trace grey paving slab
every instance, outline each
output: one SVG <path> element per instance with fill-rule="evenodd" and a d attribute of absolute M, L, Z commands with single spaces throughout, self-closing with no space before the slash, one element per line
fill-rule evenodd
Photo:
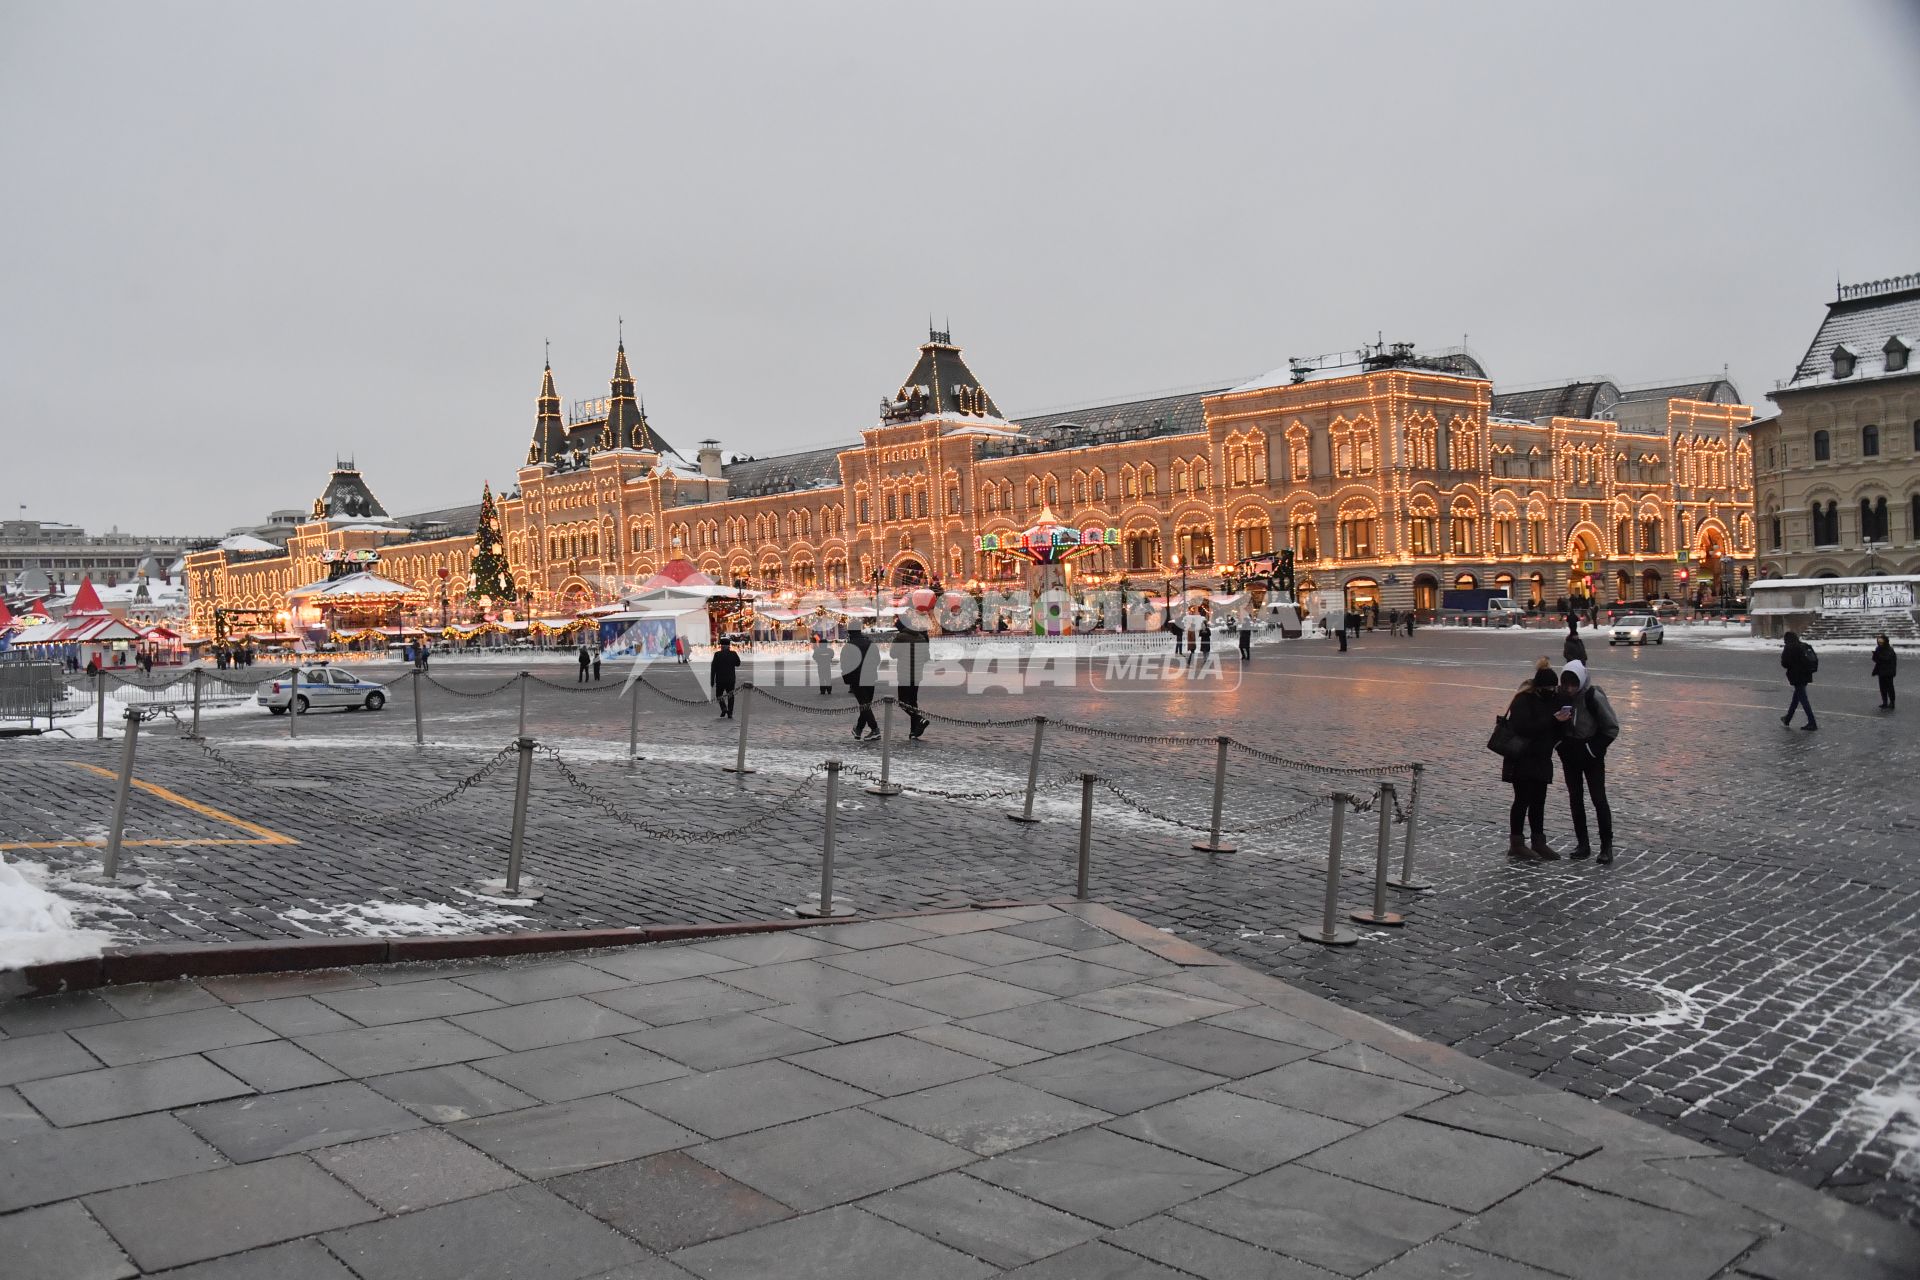
<path fill-rule="evenodd" d="M 377 1218 L 379 1211 L 302 1156 L 290 1157 L 192 1174 L 87 1196 L 86 1206 L 142 1268 L 156 1270 L 209 1259 Z"/>
<path fill-rule="evenodd" d="M 1056 996 L 1079 995 L 1106 987 L 1129 984 L 1138 980 L 1138 976 L 1125 970 L 1088 962 L 1069 955 L 1054 955 L 997 966 L 982 972 L 998 980 L 1029 987 Z"/>
<path fill-rule="evenodd" d="M 1825 1240 L 1795 1229 L 1790 1229 L 1779 1236 L 1770 1239 L 1739 1261 L 1737 1274 L 1759 1280 L 1911 1280 L 1915 1273 L 1911 1266 L 1888 1264 L 1871 1257 L 1844 1252 Z"/>
<path fill-rule="evenodd" d="M 1150 1024 L 1081 1008 L 1057 1000 L 960 1020 L 961 1027 L 1054 1053 L 1064 1053 L 1125 1038 L 1150 1029 Z"/>
<path fill-rule="evenodd" d="M 1220 1002 L 1238 1009 L 1257 1007 L 1258 1002 L 1250 997 L 1230 989 L 1204 975 L 1214 971 L 1210 968 L 1182 969 L 1176 973 L 1145 977 L 1148 984 Z"/>
<path fill-rule="evenodd" d="M 1345 1038 L 1318 1027 L 1300 1018 L 1265 1007 L 1250 1007 L 1209 1017 L 1206 1023 L 1306 1047 L 1318 1052 L 1336 1048 L 1348 1042 Z"/>
<path fill-rule="evenodd" d="M 839 1042 L 868 1039 L 947 1021 L 945 1016 L 870 993 L 859 992 L 824 1000 L 808 1001 L 765 1009 L 763 1016 Z"/>
<path fill-rule="evenodd" d="M 1126 1114 L 1224 1083 L 1226 1078 L 1110 1045 L 1100 1045 L 1001 1072 L 1003 1078 L 1067 1098 L 1115 1115 Z"/>
<path fill-rule="evenodd" d="M 598 968 L 571 961 L 561 961 L 521 965 L 451 979 L 504 1003 L 523 1004 L 600 991 L 626 985 L 626 980 Z"/>
<path fill-rule="evenodd" d="M 109 1066 L 118 1066 L 274 1039 L 274 1034 L 234 1009 L 224 1007 L 182 1012 L 80 1028 L 69 1034 Z"/>
<path fill-rule="evenodd" d="M 438 1128 L 426 1128 L 316 1150 L 312 1159 L 364 1197 L 389 1213 L 407 1212 L 499 1190 L 521 1183 L 521 1177 Z"/>
<path fill-rule="evenodd" d="M 1236 1182 L 1242 1175 L 1213 1164 L 1100 1129 L 1085 1129 L 1002 1154 L 970 1167 L 970 1175 L 1108 1227 L 1121 1227 Z"/>
<path fill-rule="evenodd" d="M 202 989 L 231 1004 L 340 991 L 368 985 L 370 980 L 350 969 L 322 969 L 263 974 L 234 975 L 199 979 Z"/>
<path fill-rule="evenodd" d="M 313 1237 L 269 1246 L 167 1271 L 162 1280 L 355 1280 L 352 1273 Z"/>
<path fill-rule="evenodd" d="M 1374 1124 L 1444 1096 L 1441 1091 L 1304 1059 L 1230 1084 L 1233 1091 L 1360 1125 Z"/>
<path fill-rule="evenodd" d="M 993 1072 L 996 1065 L 983 1059 L 944 1048 L 901 1034 L 789 1055 L 788 1062 L 880 1096 L 895 1096 Z"/>
<path fill-rule="evenodd" d="M 1143 977 L 1161 977 L 1183 973 L 1181 966 L 1157 956 L 1137 945 L 1127 942 L 1117 942 L 1111 945 L 1076 950 L 1077 957 L 1083 960 L 1125 970 Z M 1229 1002 L 1234 1007 L 1242 1007 L 1247 1001 L 1238 1000 Z"/>
<path fill-rule="evenodd" d="M 973 1154 L 868 1112 L 856 1109 L 839 1111 L 691 1148 L 689 1155 L 793 1208 L 808 1211 L 854 1200 L 969 1163 Z"/>
<path fill-rule="evenodd" d="M 0 1040 L 0 1084 L 12 1084 L 93 1069 L 103 1064 L 62 1031 Z"/>
<path fill-rule="evenodd" d="M 715 981 L 782 1003 L 810 1000 L 821 1000 L 884 986 L 882 979 L 835 967 L 821 960 L 808 959 L 742 969 L 715 975 Z M 849 958 L 867 953 L 851 952 Z"/>
<path fill-rule="evenodd" d="M 519 1051 L 619 1035 L 645 1028 L 646 1024 L 604 1005 L 576 996 L 522 1004 L 452 1017 L 448 1021 L 511 1050 Z"/>
<path fill-rule="evenodd" d="M 1009 936 L 1022 938 L 1071 951 L 1080 951 L 1114 945 L 1123 941 L 1116 936 L 1072 916 L 1059 915 L 1047 919 L 1007 926 L 999 931 Z"/>
<path fill-rule="evenodd" d="M 997 929 L 1016 922 L 1014 918 L 999 911 L 971 910 L 952 912 L 915 915 L 914 927 L 926 932 L 948 937 Z"/>
<path fill-rule="evenodd" d="M 595 993 L 595 1002 L 628 1015 L 652 1026 L 662 1026 L 766 1008 L 776 1003 L 773 999 L 706 977 L 691 977 Z"/>
<path fill-rule="evenodd" d="M 327 1234 L 322 1240 L 364 1280 L 582 1280 L 647 1258 L 640 1246 L 541 1187 L 523 1186 L 439 1206 L 380 1222 Z"/>
<path fill-rule="evenodd" d="M 1115 1042 L 1114 1046 L 1231 1078 L 1245 1078 L 1312 1055 L 1311 1049 L 1204 1023 L 1186 1022 Z"/>
<path fill-rule="evenodd" d="M 12 1037 L 27 1037 L 50 1034 L 70 1029 L 120 1021 L 123 1016 L 120 1011 L 93 992 L 64 992 L 29 999 L 0 1002 L 0 1030 Z"/>
<path fill-rule="evenodd" d="M 982 1156 L 995 1155 L 1110 1119 L 1109 1113 L 1077 1105 L 1054 1095 L 996 1076 L 983 1076 L 869 1104 L 866 1109 Z"/>
<path fill-rule="evenodd" d="M 0 1274 L 25 1280 L 117 1280 L 137 1275 L 137 1269 L 108 1233 L 98 1225 L 79 1201 L 69 1201 L 0 1217 Z"/>
<path fill-rule="evenodd" d="M 1772 1220 L 1732 1199 L 1725 1198 L 1689 1181 L 1672 1175 L 1668 1170 L 1680 1161 L 1660 1160 L 1632 1150 L 1620 1153 L 1607 1148 L 1562 1166 L 1553 1176 L 1556 1180 L 1735 1229 L 1764 1233 L 1775 1226 Z"/>
<path fill-rule="evenodd" d="M 935 978 L 894 986 L 887 989 L 887 997 L 956 1018 L 966 1018 L 1053 999 L 1047 993 L 998 981 L 976 974 L 967 973 Z"/>
<path fill-rule="evenodd" d="M 1367 1275 L 1369 1280 L 1559 1280 L 1555 1274 L 1477 1250 L 1472 1250 L 1446 1240 L 1436 1240 L 1420 1246 Z"/>
<path fill-rule="evenodd" d="M 8 1142 L 0 1169 L 0 1213 L 104 1190 L 215 1168 L 225 1163 L 219 1153 L 171 1116 L 150 1114 L 69 1129 L 55 1129 L 19 1135 Z"/>
<path fill-rule="evenodd" d="M 1407 1117 L 1396 1117 L 1302 1157 L 1301 1165 L 1469 1212 L 1487 1209 L 1570 1160 L 1563 1154 Z"/>
<path fill-rule="evenodd" d="M 791 1209 L 680 1152 L 668 1152 L 556 1178 L 546 1184 L 551 1191 L 655 1251 L 666 1252 L 744 1231 L 792 1216 Z"/>
<path fill-rule="evenodd" d="M 341 1081 L 301 1089 L 191 1108 L 177 1112 L 178 1118 L 236 1163 L 251 1162 L 418 1127 L 425 1121 L 358 1081 Z"/>
<path fill-rule="evenodd" d="M 1103 1236 L 1106 1242 L 1205 1280 L 1331 1280 L 1332 1273 L 1169 1216 L 1160 1214 Z"/>
<path fill-rule="evenodd" d="M 662 946 L 645 946 L 614 952 L 590 954 L 580 957 L 579 963 L 604 971 L 633 984 L 647 984 L 712 974 L 747 967 L 742 962 L 692 947 Z"/>
<path fill-rule="evenodd" d="M 1186 1280 L 1181 1274 L 1152 1260 L 1103 1242 L 1093 1241 L 1004 1274 L 1023 1280 Z"/>
<path fill-rule="evenodd" d="M 50 1127 L 50 1122 L 42 1116 L 23 1098 L 14 1086 L 0 1086 L 0 1141 L 25 1133 L 43 1131 Z"/>
<path fill-rule="evenodd" d="M 994 1275 L 994 1268 L 858 1208 L 843 1206 L 765 1226 L 671 1254 L 673 1261 L 695 1275 L 713 1280 L 792 1280 L 796 1277 L 831 1277 L 835 1280 L 967 1280 Z"/>
<path fill-rule="evenodd" d="M 724 1138 L 871 1101 L 876 1095 L 779 1060 L 768 1060 L 665 1081 L 624 1091 L 620 1096 L 710 1138 Z"/>
<path fill-rule="evenodd" d="M 495 1056 L 507 1052 L 504 1048 L 469 1031 L 438 1019 L 382 1027 L 325 1033 L 297 1038 L 297 1045 L 350 1076 L 360 1077 L 401 1072 Z"/>
<path fill-rule="evenodd" d="M 920 944 L 926 949 L 940 952 L 977 965 L 994 966 L 1062 954 L 1062 948 L 997 931 L 987 931 L 959 934 L 930 939 Z"/>
<path fill-rule="evenodd" d="M 827 958 L 822 963 L 888 984 L 896 985 L 967 972 L 978 967 L 977 963 L 942 951 L 911 944 L 903 944 L 855 952 L 848 955 Z"/>
<path fill-rule="evenodd" d="M 830 1045 L 834 1043 L 826 1038 L 746 1011 L 665 1026 L 624 1037 L 630 1042 L 697 1070 L 713 1070 Z"/>
<path fill-rule="evenodd" d="M 783 931 L 714 939 L 693 944 L 694 949 L 702 950 L 749 965 L 758 966 L 842 954 L 848 950 L 823 939 L 793 931 Z"/>
<path fill-rule="evenodd" d="M 644 1085 L 687 1074 L 687 1067 L 617 1038 L 604 1038 L 557 1045 L 479 1061 L 476 1069 L 511 1084 L 545 1102 L 560 1102 Z"/>
<path fill-rule="evenodd" d="M 502 1007 L 502 1002 L 481 992 L 447 979 L 432 979 L 411 983 L 364 987 L 354 990 L 339 991 L 314 997 L 319 1003 L 344 1015 L 360 1025 L 375 1026 L 469 1013 Z"/>
<path fill-rule="evenodd" d="M 364 1081 L 369 1086 L 431 1122 L 444 1124 L 531 1107 L 541 1100 L 462 1063 L 374 1077 Z"/>
<path fill-rule="evenodd" d="M 18 1091 L 55 1125 L 72 1126 L 147 1112 L 164 1110 L 252 1093 L 252 1087 L 202 1057 L 190 1056 L 85 1072 L 20 1084 Z"/>
<path fill-rule="evenodd" d="M 1018 1065 L 1048 1056 L 1045 1051 L 953 1024 L 943 1024 L 922 1028 L 917 1028 L 904 1033 L 908 1037 L 977 1057 L 1001 1066 Z"/>
<path fill-rule="evenodd" d="M 1662 1159 L 1655 1166 L 1674 1178 L 1684 1180 L 1828 1243 L 1843 1252 L 1920 1274 L 1920 1232 L 1740 1161 L 1725 1159 Z"/>
<path fill-rule="evenodd" d="M 145 1017 L 218 1006 L 222 1001 L 191 980 L 181 980 L 101 988 L 96 995 L 126 1018 Z"/>
<path fill-rule="evenodd" d="M 1446 1096 L 1421 1106 L 1409 1114 L 1431 1122 L 1510 1140 L 1576 1157 L 1584 1156 L 1602 1148 L 1600 1142 L 1537 1118 L 1526 1109 L 1525 1099 L 1500 1100 L 1469 1093 Z"/>
<path fill-rule="evenodd" d="M 1315 1060 L 1360 1071 L 1443 1090 L 1458 1088 L 1456 1082 L 1408 1063 L 1395 1056 L 1359 1042 L 1351 1042 L 1338 1048 L 1317 1054 Z"/>
<path fill-rule="evenodd" d="M 937 1241 L 1003 1268 L 1017 1267 L 1096 1237 L 1104 1228 L 956 1171 L 903 1186 L 860 1202 L 860 1207 Z"/>
<path fill-rule="evenodd" d="M 1283 1166 L 1171 1210 L 1174 1217 L 1348 1276 L 1359 1275 L 1448 1230 L 1462 1220 L 1462 1213 L 1297 1166 Z"/>
<path fill-rule="evenodd" d="M 1067 1003 L 1159 1026 L 1170 1026 L 1232 1011 L 1236 1006 L 1144 983 L 1132 983 L 1068 997 Z"/>
<path fill-rule="evenodd" d="M 624 1161 L 696 1144 L 701 1136 L 618 1097 L 604 1094 L 574 1102 L 546 1105 L 453 1124 L 452 1132 L 528 1178 L 538 1179 Z"/>
<path fill-rule="evenodd" d="M 1449 1240 L 1582 1280 L 1606 1280 L 1623 1275 L 1658 1277 L 1662 1280 L 1706 1280 L 1759 1240 L 1755 1233 L 1730 1229 L 1617 1197 L 1549 1180 L 1534 1185 L 1450 1232 Z"/>
<path fill-rule="evenodd" d="M 1211 1089 L 1116 1119 L 1102 1127 L 1246 1173 L 1262 1172 L 1355 1134 L 1355 1126 L 1310 1113 L 1299 1111 L 1220 1089 Z"/>
<path fill-rule="evenodd" d="M 248 1018 L 283 1036 L 290 1038 L 333 1031 L 356 1029 L 360 1024 L 307 996 L 296 996 L 247 1004 L 240 1009 Z"/>
<path fill-rule="evenodd" d="M 341 1073 L 295 1045 L 284 1041 L 270 1041 L 261 1043 L 209 1051 L 203 1056 L 261 1093 L 275 1092 L 342 1079 Z"/>
<path fill-rule="evenodd" d="M 506 962 L 492 958 L 423 961 L 357 966 L 354 971 L 377 985 L 393 985 L 411 982 L 459 977 L 501 970 Z"/>
<path fill-rule="evenodd" d="M 798 931 L 803 935 L 841 947 L 862 950 L 924 941 L 941 935 L 918 926 L 918 920 L 912 923 L 888 920 L 874 920 L 822 927 L 818 929 Z"/>

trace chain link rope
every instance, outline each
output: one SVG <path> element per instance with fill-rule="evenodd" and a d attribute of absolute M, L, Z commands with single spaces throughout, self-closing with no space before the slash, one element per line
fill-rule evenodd
<path fill-rule="evenodd" d="M 556 750 L 545 744 L 536 744 L 536 749 L 549 760 L 567 783 L 598 810 L 652 838 L 675 844 L 692 845 L 714 844 L 745 835 L 770 823 L 796 806 L 813 781 L 823 770 L 815 765 L 796 786 L 781 797 L 769 811 L 740 826 L 717 832 L 675 831 L 657 827 L 627 812 L 616 803 L 602 796 L 576 774 Z"/>
<path fill-rule="evenodd" d="M 855 709 L 844 705 L 834 705 L 822 706 L 793 700 L 776 694 L 769 689 L 756 684 L 746 688 L 751 694 L 764 697 L 777 704 L 809 714 L 843 716 Z"/>
<path fill-rule="evenodd" d="M 514 686 L 519 680 L 518 675 L 511 677 L 503 683 L 483 691 L 468 691 L 455 688 L 430 675 L 423 677 L 429 683 L 442 690 L 455 696 L 476 699 L 485 699 Z"/>
<path fill-rule="evenodd" d="M 682 705 L 705 707 L 709 705 L 709 701 L 705 697 L 685 698 L 650 682 L 643 677 L 636 677 L 634 681 L 636 686 L 644 688 L 657 695 Z"/>
<path fill-rule="evenodd" d="M 1264 762 L 1292 770 L 1330 775 L 1384 777 L 1412 773 L 1415 766 L 1411 763 L 1397 763 L 1375 766 L 1335 766 L 1296 760 L 1257 748 L 1229 737 L 1228 742 L 1231 747 Z"/>
<path fill-rule="evenodd" d="M 1050 728 L 1056 726 L 1071 732 L 1111 739 L 1181 746 L 1196 745 L 1217 745 L 1218 736 L 1204 736 L 1165 734 L 1142 734 L 1083 724 L 1049 717 L 1047 722 Z"/>
<path fill-rule="evenodd" d="M 618 682 L 611 684 L 600 682 L 591 683 L 583 686 L 578 682 L 571 684 L 553 681 L 534 674 L 529 674 L 530 682 L 571 694 L 594 694 L 606 692 L 620 692 L 621 686 Z"/>

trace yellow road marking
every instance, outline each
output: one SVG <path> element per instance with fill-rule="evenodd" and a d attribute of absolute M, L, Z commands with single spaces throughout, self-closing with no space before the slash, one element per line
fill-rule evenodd
<path fill-rule="evenodd" d="M 233 845 L 288 845 L 300 843 L 297 839 L 216 808 L 190 799 L 157 784 L 133 778 L 131 785 L 163 801 L 216 821 L 253 834 L 253 839 L 225 838 L 196 839 L 188 838 L 163 838 L 123 841 L 123 847 L 183 847 Z M 52 841 L 0 842 L 0 850 L 104 846 L 103 840 L 59 840 Z M 78 761 L 65 761 L 70 765 L 109 779 L 117 779 L 117 774 L 105 768 Z"/>

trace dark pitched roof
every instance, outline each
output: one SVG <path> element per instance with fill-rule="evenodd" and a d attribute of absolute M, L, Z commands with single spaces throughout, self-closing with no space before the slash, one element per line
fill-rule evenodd
<path fill-rule="evenodd" d="M 1708 403 L 1733 404 L 1742 403 L 1737 389 L 1727 379 L 1713 379 L 1702 382 L 1677 384 L 1663 386 L 1621 390 L 1618 398 L 1623 401 L 1669 400 L 1678 399 L 1698 401 Z"/>
<path fill-rule="evenodd" d="M 529 463 L 544 463 L 556 461 L 567 447 L 567 432 L 561 416 L 561 405 L 555 386 L 551 368 L 549 363 L 544 370 L 541 390 L 536 402 L 536 422 L 528 459 Z"/>
<path fill-rule="evenodd" d="M 476 533 L 480 506 L 476 503 L 411 514 L 395 518 L 397 523 L 406 527 L 425 537 L 440 537 L 472 534 Z"/>
<path fill-rule="evenodd" d="M 1039 449 L 1062 449 L 1120 440 L 1203 431 L 1205 427 L 1203 400 L 1225 388 L 1198 391 L 1063 410 L 1016 419 L 1025 432 L 1038 441 Z"/>
<path fill-rule="evenodd" d="M 929 340 L 919 348 L 919 359 L 892 400 L 883 404 L 883 421 L 906 422 L 922 417 L 943 414 L 966 414 L 996 418 L 1001 416 L 999 410 L 964 360 L 959 346 L 953 345 L 947 332 L 930 331 Z"/>
<path fill-rule="evenodd" d="M 674 453 L 673 449 L 653 431 L 636 397 L 635 387 L 622 341 L 618 347 L 615 370 L 610 383 L 611 394 L 601 442 L 601 448 L 614 449 L 628 448 L 662 454 Z"/>
<path fill-rule="evenodd" d="M 842 483 L 839 455 L 847 446 L 829 447 L 765 458 L 756 458 L 724 464 L 722 473 L 729 483 L 729 497 L 745 497 L 829 487 Z"/>
<path fill-rule="evenodd" d="M 315 515 L 336 519 L 359 518 L 384 518 L 388 513 L 371 492 L 361 475 L 350 463 L 337 463 L 325 489 L 315 505 Z"/>
<path fill-rule="evenodd" d="M 1857 362 L 1850 381 L 1886 374 L 1884 349 L 1889 338 L 1898 335 L 1910 342 L 1920 333 L 1920 273 L 1860 285 L 1842 286 L 1838 300 L 1828 304 L 1828 313 L 1789 381 L 1786 388 L 1833 382 L 1831 356 L 1837 346 L 1846 345 L 1856 354 Z M 1907 371 L 1915 370 L 1910 360 Z"/>
<path fill-rule="evenodd" d="M 1517 391 L 1495 392 L 1492 398 L 1491 413 L 1495 417 L 1533 421 L 1551 417 L 1596 418 L 1621 400 L 1621 393 L 1612 381 L 1599 380 L 1570 383 L 1558 386 Z"/>

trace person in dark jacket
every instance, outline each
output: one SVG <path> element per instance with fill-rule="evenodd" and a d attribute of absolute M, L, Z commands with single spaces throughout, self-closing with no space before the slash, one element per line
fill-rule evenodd
<path fill-rule="evenodd" d="M 1502 780 L 1512 785 L 1514 798 L 1510 810 L 1510 856 L 1523 860 L 1556 858 L 1560 855 L 1547 844 L 1544 834 L 1544 805 L 1553 777 L 1553 753 L 1564 727 L 1556 717 L 1559 702 L 1558 682 L 1550 667 L 1537 669 L 1531 681 L 1514 696 L 1506 712 L 1510 727 L 1523 740 L 1519 750 L 1503 759 Z M 1523 838 L 1523 824 L 1531 829 L 1531 846 Z"/>
<path fill-rule="evenodd" d="M 895 664 L 895 682 L 898 703 L 909 719 L 909 740 L 918 740 L 931 722 L 920 710 L 918 705 L 919 689 L 927 664 L 930 638 L 926 632 L 909 624 L 903 619 L 897 627 L 891 645 L 891 655 Z"/>
<path fill-rule="evenodd" d="M 592 660 L 591 653 L 584 644 L 579 647 L 577 655 L 577 666 L 578 670 L 577 683 L 587 682 Z"/>
<path fill-rule="evenodd" d="M 1817 722 L 1807 691 L 1817 669 L 1818 660 L 1814 650 L 1801 639 L 1797 632 L 1789 630 L 1784 634 L 1784 643 L 1780 661 L 1793 692 L 1787 713 L 1781 717 L 1782 726 L 1790 726 L 1795 708 L 1804 709 L 1805 721 L 1801 727 L 1808 731 L 1817 730 Z"/>
<path fill-rule="evenodd" d="M 720 718 L 733 718 L 735 704 L 738 669 L 742 660 L 732 649 L 730 640 L 722 636 L 710 663 L 710 685 L 713 690 Z"/>
<path fill-rule="evenodd" d="M 1577 859 L 1592 856 L 1584 794 L 1590 794 L 1598 824 L 1601 847 L 1598 862 L 1609 865 L 1614 858 L 1612 813 L 1606 792 L 1605 753 L 1619 733 L 1619 722 L 1603 690 L 1593 684 L 1584 662 L 1568 662 L 1560 675 L 1559 698 L 1565 713 L 1559 717 L 1563 734 L 1557 746 L 1578 846 L 1568 855 Z"/>
<path fill-rule="evenodd" d="M 864 631 L 858 625 L 850 625 L 847 642 L 840 653 L 841 679 L 853 692 L 859 708 L 853 733 L 856 738 L 870 741 L 879 737 L 879 727 L 872 708 L 880 654 Z"/>
<path fill-rule="evenodd" d="M 1583 663 L 1587 661 L 1587 652 L 1583 641 L 1578 634 L 1579 622 L 1577 615 L 1568 615 L 1568 635 L 1563 645 L 1563 661 L 1579 661 Z"/>
<path fill-rule="evenodd" d="M 1254 623 L 1250 612 L 1243 612 L 1239 617 L 1236 629 L 1239 655 L 1243 661 L 1249 660 L 1251 655 L 1251 644 L 1254 633 Z"/>
<path fill-rule="evenodd" d="M 834 652 L 832 646 L 824 635 L 817 635 L 812 654 L 818 685 L 819 693 L 823 696 L 830 696 L 833 678 Z"/>
<path fill-rule="evenodd" d="M 1871 673 L 1877 680 L 1881 698 L 1880 709 L 1891 711 L 1895 709 L 1895 692 L 1894 681 L 1897 668 L 1897 656 L 1886 633 L 1876 635 L 1876 646 L 1872 653 Z"/>

